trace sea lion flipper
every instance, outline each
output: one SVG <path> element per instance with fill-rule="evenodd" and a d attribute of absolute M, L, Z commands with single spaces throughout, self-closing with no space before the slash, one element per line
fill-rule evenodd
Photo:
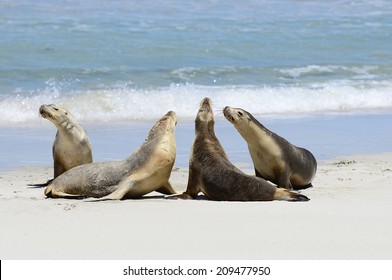
<path fill-rule="evenodd" d="M 195 168 L 193 163 L 191 163 L 189 169 L 188 180 L 187 187 L 186 191 L 178 198 L 187 199 L 195 199 L 200 191 L 201 191 L 200 184 L 200 172 L 198 168 Z"/>
<path fill-rule="evenodd" d="M 64 165 L 59 161 L 62 160 L 59 156 L 58 156 L 54 158 L 54 178 L 58 177 L 60 175 L 66 171 L 68 170 L 64 167 Z M 53 153 L 57 153 L 56 152 L 53 148 Z"/>
<path fill-rule="evenodd" d="M 45 183 L 41 183 L 31 184 L 27 184 L 27 186 L 34 188 L 40 188 L 49 186 L 50 184 L 53 180 L 54 179 L 50 179 Z"/>
<path fill-rule="evenodd" d="M 164 199 L 193 199 L 195 198 L 191 196 L 185 192 L 181 194 L 168 195 L 164 197 L 166 198 Z"/>
<path fill-rule="evenodd" d="M 57 198 L 74 199 L 83 198 L 86 197 L 81 195 L 75 194 L 71 194 L 63 192 L 53 188 L 50 188 L 50 186 L 45 190 L 45 195 L 48 197 L 53 198 Z"/>
<path fill-rule="evenodd" d="M 177 192 L 175 191 L 170 183 L 171 182 L 167 182 L 167 183 L 158 189 L 156 191 L 166 195 L 170 195 L 177 194 Z"/>
<path fill-rule="evenodd" d="M 99 199 L 99 201 L 108 200 L 120 200 L 124 198 L 124 197 L 131 189 L 136 187 L 138 181 L 130 179 L 127 179 L 119 184 L 119 186 L 115 191 L 110 194 Z"/>
<path fill-rule="evenodd" d="M 311 182 L 310 184 L 303 186 L 298 185 L 294 185 L 292 186 L 294 190 L 303 190 L 308 188 L 312 188 L 313 186 Z"/>
<path fill-rule="evenodd" d="M 273 198 L 275 200 L 295 201 L 309 201 L 310 199 L 306 196 L 298 193 L 292 192 L 289 191 L 283 188 L 277 188 Z"/>

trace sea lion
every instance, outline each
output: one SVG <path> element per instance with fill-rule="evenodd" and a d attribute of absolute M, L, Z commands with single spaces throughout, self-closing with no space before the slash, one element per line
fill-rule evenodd
<path fill-rule="evenodd" d="M 256 176 L 263 178 L 289 190 L 293 189 L 296 190 L 305 189 L 312 186 L 311 182 L 315 176 L 317 168 L 317 161 L 311 152 L 303 148 L 294 145 L 290 143 L 285 139 L 267 129 L 248 112 L 240 108 L 234 108 L 226 106 L 223 111 L 225 118 L 232 123 L 247 143 L 250 154 L 254 165 Z"/>
<path fill-rule="evenodd" d="M 39 111 L 42 117 L 52 122 L 57 128 L 57 133 L 53 144 L 52 151 L 54 162 L 54 178 L 58 177 L 59 175 L 72 168 L 84 164 L 93 162 L 91 144 L 88 136 L 84 128 L 79 125 L 69 111 L 66 109 L 57 105 L 51 104 L 49 105 L 41 105 Z"/>
<path fill-rule="evenodd" d="M 144 195 L 153 191 L 157 191 L 166 194 L 176 194 L 170 183 L 169 179 L 174 163 L 176 155 L 175 128 L 177 120 L 176 112 L 170 111 L 156 122 L 149 132 L 148 136 L 144 143 L 132 153 L 129 157 L 122 161 L 91 163 L 76 167 L 64 173 L 52 181 L 45 191 L 46 196 L 54 198 L 78 198 L 87 197 L 102 198 L 102 200 L 118 200 L 128 198 L 139 198 Z"/>
<path fill-rule="evenodd" d="M 306 201 L 310 200 L 306 196 L 296 193 L 291 192 L 283 188 L 277 188 L 271 183 L 261 178 L 245 174 L 230 162 L 214 131 L 214 118 L 211 106 L 211 100 L 207 97 L 202 100 L 200 107 L 195 120 L 195 137 L 191 151 L 189 166 L 189 174 L 187 188 L 185 192 L 177 197 L 187 199 L 196 198 L 200 191 L 210 200 L 223 201 L 267 201 L 276 200 L 299 201 Z"/>

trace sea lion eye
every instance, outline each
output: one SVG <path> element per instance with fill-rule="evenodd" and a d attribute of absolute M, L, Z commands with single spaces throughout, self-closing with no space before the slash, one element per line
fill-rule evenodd
<path fill-rule="evenodd" d="M 52 108 L 56 111 L 60 110 L 58 108 L 54 107 Z"/>
<path fill-rule="evenodd" d="M 242 117 L 243 115 L 244 114 L 240 111 L 238 111 L 238 115 Z"/>

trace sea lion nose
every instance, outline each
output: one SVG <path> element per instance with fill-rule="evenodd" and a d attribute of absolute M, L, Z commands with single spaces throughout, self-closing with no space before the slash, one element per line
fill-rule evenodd
<path fill-rule="evenodd" d="M 42 115 L 45 111 L 45 109 L 46 105 L 41 105 L 39 109 L 39 113 Z"/>

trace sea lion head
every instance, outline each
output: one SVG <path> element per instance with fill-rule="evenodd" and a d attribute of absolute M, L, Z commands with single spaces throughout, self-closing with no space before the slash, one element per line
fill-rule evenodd
<path fill-rule="evenodd" d="M 246 111 L 240 108 L 234 108 L 227 106 L 226 106 L 223 111 L 225 118 L 230 122 L 237 128 L 240 126 L 249 126 L 249 125 L 252 120 L 252 118 L 250 114 Z"/>
<path fill-rule="evenodd" d="M 226 106 L 223 111 L 225 118 L 234 125 L 234 126 L 243 137 L 249 136 L 249 132 L 253 132 L 258 130 L 259 129 L 265 130 L 266 132 L 266 128 L 256 119 L 248 112 L 247 111 L 240 108 L 234 108 L 227 106 Z"/>
<path fill-rule="evenodd" d="M 167 133 L 174 134 L 175 127 L 177 123 L 177 116 L 175 112 L 173 111 L 169 111 L 160 119 L 159 119 L 151 129 L 148 135 L 148 139 L 150 139 L 162 136 Z"/>
<path fill-rule="evenodd" d="M 212 107 L 212 102 L 210 98 L 206 97 L 201 101 L 200 105 L 199 110 L 196 117 L 195 122 L 196 122 L 196 126 L 200 125 L 201 123 L 210 124 L 214 124 L 214 119 Z"/>
<path fill-rule="evenodd" d="M 39 112 L 42 117 L 49 120 L 50 121 L 58 127 L 63 127 L 67 129 L 73 127 L 76 122 L 73 117 L 68 110 L 60 106 L 54 104 L 51 104 L 47 105 L 41 105 L 39 109 Z"/>

